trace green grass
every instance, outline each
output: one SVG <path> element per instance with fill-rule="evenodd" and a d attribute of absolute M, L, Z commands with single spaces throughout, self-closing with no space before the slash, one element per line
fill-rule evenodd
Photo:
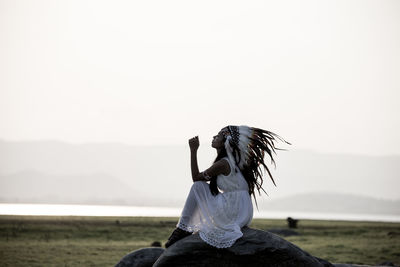
<path fill-rule="evenodd" d="M 301 235 L 284 238 L 311 254 L 320 258 L 333 262 L 376 265 L 385 261 L 390 261 L 399 265 L 400 263 L 400 223 L 364 222 L 330 221 L 302 220 L 299 224 L 299 228 L 296 230 Z M 281 221 L 263 220 L 254 220 L 252 226 L 256 228 L 263 229 L 278 227 L 284 227 L 285 223 Z"/>
<path fill-rule="evenodd" d="M 62 217 L 42 216 L 0 216 L 0 266 L 113 266 L 126 254 L 136 249 L 149 246 L 154 240 L 164 243 L 175 226 L 177 218 L 118 217 L 86 217 L 66 216 Z M 315 256 L 334 262 L 339 262 L 374 265 L 386 261 L 391 261 L 400 265 L 400 223 L 325 221 L 301 220 L 297 231 L 302 235 L 285 238 Z M 286 228 L 286 220 L 276 220 L 254 219 L 251 227 L 265 230 L 272 228 Z"/>

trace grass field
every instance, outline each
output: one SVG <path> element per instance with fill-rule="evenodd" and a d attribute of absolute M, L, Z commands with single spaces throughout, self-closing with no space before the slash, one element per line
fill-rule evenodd
<path fill-rule="evenodd" d="M 133 250 L 149 246 L 154 241 L 165 242 L 177 222 L 177 218 L 121 217 L 88 217 L 66 216 L 62 217 L 42 216 L 0 216 L 0 266 L 113 266 L 126 254 Z M 376 265 L 387 260 L 400 266 L 400 223 L 358 222 L 301 220 L 297 230 L 301 235 L 284 238 L 313 255 L 334 262 Z M 254 219 L 250 227 L 266 230 L 273 228 L 286 228 L 286 220 Z"/>

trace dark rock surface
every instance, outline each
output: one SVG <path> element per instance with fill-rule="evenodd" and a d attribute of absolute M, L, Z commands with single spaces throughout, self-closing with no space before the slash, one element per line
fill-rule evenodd
<path fill-rule="evenodd" d="M 153 247 L 154 248 L 143 248 L 132 252 L 123 257 L 115 266 L 116 267 L 149 267 L 153 266 L 154 263 L 164 251 L 165 249 L 161 248 L 157 248 Z"/>
<path fill-rule="evenodd" d="M 155 241 L 151 243 L 151 247 L 162 247 L 162 246 L 161 242 L 157 241 Z"/>
<path fill-rule="evenodd" d="M 158 259 L 153 266 L 157 267 L 172 266 L 216 266 L 220 267 L 257 266 L 281 267 L 290 266 L 307 266 L 312 267 L 335 266 L 328 262 L 312 256 L 291 243 L 272 233 L 253 229 L 247 227 L 243 229 L 243 237 L 238 240 L 232 247 L 224 249 L 217 249 L 207 244 L 201 240 L 198 234 L 187 237 L 177 242 L 166 250 Z"/>
<path fill-rule="evenodd" d="M 348 264 L 344 264 L 338 263 L 333 265 L 336 267 L 378 267 L 393 266 L 397 266 L 395 265 L 381 265 L 383 264 L 376 265 L 370 266 L 372 265 L 362 265 Z"/>
<path fill-rule="evenodd" d="M 287 220 L 289 229 L 290 228 L 297 228 L 297 224 L 299 221 L 299 220 L 291 218 L 292 217 L 288 217 Z"/>
<path fill-rule="evenodd" d="M 243 228 L 243 237 L 238 240 L 232 247 L 224 249 L 217 249 L 207 244 L 196 234 L 185 238 L 177 242 L 166 250 L 158 247 L 144 248 L 131 252 L 122 258 L 116 267 L 146 267 L 153 266 L 157 267 L 172 266 L 216 266 L 221 267 L 230 266 L 234 267 L 243 266 L 267 266 L 271 267 L 286 266 L 312 266 L 353 267 L 367 267 L 370 265 L 358 265 L 337 263 L 333 264 L 318 258 L 312 256 L 295 245 L 272 233 L 249 228 Z M 386 262 L 375 266 L 397 266 L 389 262 Z"/>
<path fill-rule="evenodd" d="M 383 266 L 392 266 L 399 267 L 393 263 L 389 261 L 386 261 L 381 263 L 378 265 Z"/>
<path fill-rule="evenodd" d="M 339 264 L 334 264 L 335 267 L 363 267 L 367 265 L 359 265 L 345 264 L 337 263 Z"/>
<path fill-rule="evenodd" d="M 268 229 L 268 233 L 269 232 L 282 236 L 286 236 L 284 237 L 290 236 L 299 235 L 299 233 L 293 230 L 287 229 L 276 228 L 272 229 Z"/>

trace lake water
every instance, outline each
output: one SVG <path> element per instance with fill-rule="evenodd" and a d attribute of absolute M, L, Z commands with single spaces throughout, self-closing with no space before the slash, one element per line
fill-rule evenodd
<path fill-rule="evenodd" d="M 126 206 L 96 205 L 72 205 L 50 204 L 20 204 L 0 203 L 0 215 L 39 215 L 62 216 L 129 216 L 160 217 L 178 217 L 181 212 L 181 208 L 160 207 Z M 298 219 L 340 220 L 359 221 L 371 221 L 394 222 L 400 222 L 400 216 L 396 215 L 359 214 L 322 213 L 308 212 L 295 212 L 283 211 L 279 212 L 275 211 L 260 211 L 254 210 L 254 218 L 281 219 L 285 219 L 289 216 Z"/>

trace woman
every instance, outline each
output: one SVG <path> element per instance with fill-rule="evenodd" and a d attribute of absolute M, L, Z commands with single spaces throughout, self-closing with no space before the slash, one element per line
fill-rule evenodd
<path fill-rule="evenodd" d="M 253 216 L 253 207 L 250 195 L 255 196 L 255 188 L 260 193 L 263 181 L 261 166 L 267 171 L 274 184 L 272 176 L 264 162 L 265 151 L 275 165 L 272 154 L 277 149 L 274 143 L 277 139 L 290 144 L 275 134 L 265 130 L 244 126 L 226 126 L 213 138 L 212 145 L 217 151 L 217 157 L 212 166 L 203 172 L 199 172 L 197 160 L 197 152 L 199 145 L 199 140 L 197 136 L 189 140 L 189 144 L 191 152 L 191 168 L 193 183 L 177 226 L 165 245 L 167 248 L 179 240 L 198 231 L 200 238 L 208 244 L 218 248 L 226 248 L 232 246 L 236 240 L 242 236 L 241 228 L 249 224 Z"/>

